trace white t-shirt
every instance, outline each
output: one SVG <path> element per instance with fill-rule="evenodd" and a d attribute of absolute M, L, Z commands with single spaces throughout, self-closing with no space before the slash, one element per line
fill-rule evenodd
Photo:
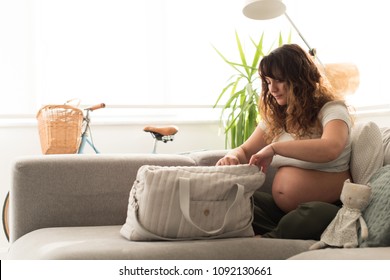
<path fill-rule="evenodd" d="M 338 158 L 332 161 L 325 163 L 316 163 L 299 160 L 278 155 L 275 155 L 271 164 L 271 166 L 278 168 L 284 166 L 292 166 L 301 168 L 306 169 L 311 169 L 328 172 L 340 172 L 345 171 L 349 169 L 349 165 L 351 152 L 351 138 L 349 137 L 348 143 Z M 333 101 L 325 104 L 319 113 L 319 118 L 321 121 L 323 128 L 330 121 L 335 119 L 344 121 L 348 125 L 349 133 L 350 134 L 352 123 L 347 109 L 343 102 Z M 281 142 L 295 140 L 292 135 L 284 131 L 274 142 Z M 313 139 L 317 139 L 321 137 L 321 135 L 313 135 L 309 138 Z M 260 123 L 261 127 L 264 129 L 266 128 L 264 123 Z"/>

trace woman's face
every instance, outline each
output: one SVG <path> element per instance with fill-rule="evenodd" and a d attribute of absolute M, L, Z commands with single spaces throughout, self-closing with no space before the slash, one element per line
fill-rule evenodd
<path fill-rule="evenodd" d="M 273 79 L 268 77 L 266 77 L 266 83 L 267 81 L 269 91 L 279 105 L 284 106 L 282 105 L 287 105 L 287 101 L 288 89 L 287 82 L 282 81 Z"/>

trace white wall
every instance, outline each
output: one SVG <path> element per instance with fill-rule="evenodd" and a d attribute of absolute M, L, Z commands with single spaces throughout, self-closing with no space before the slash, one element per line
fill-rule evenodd
<path fill-rule="evenodd" d="M 35 120 L 28 120 L 23 122 L 19 121 L 15 124 L 9 123 L 5 124 L 0 122 L 0 153 L 1 157 L 0 166 L 0 203 L 2 205 L 11 183 L 11 174 L 12 164 L 16 157 L 27 155 L 41 155 L 38 131 Z M 143 132 L 143 127 L 151 123 L 113 122 L 108 123 L 99 122 L 93 125 L 93 137 L 96 145 L 102 153 L 151 153 L 153 146 L 153 137 L 148 133 Z M 157 150 L 158 153 L 178 153 L 196 150 L 211 149 L 224 149 L 224 135 L 220 133 L 219 121 L 185 122 L 175 121 L 174 123 L 179 127 L 179 131 L 173 142 L 163 143 L 158 143 Z M 361 114 L 357 117 L 356 121 L 373 121 L 377 123 L 381 126 L 390 126 L 390 113 L 388 109 L 383 112 L 379 113 L 366 112 Z M 3 231 L 0 232 L 0 248 L 8 245 Z M 166 125 L 169 123 L 163 122 L 157 122 L 157 125 Z M 87 147 L 85 153 L 91 153 L 91 150 Z"/>

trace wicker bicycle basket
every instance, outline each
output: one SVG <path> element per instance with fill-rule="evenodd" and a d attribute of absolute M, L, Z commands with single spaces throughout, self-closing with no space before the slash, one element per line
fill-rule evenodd
<path fill-rule="evenodd" d="M 83 119 L 83 114 L 82 110 L 73 106 L 64 104 L 66 105 L 46 105 L 40 109 L 37 115 L 39 133 L 41 148 L 43 154 L 68 154 L 77 153 L 81 139 L 81 131 Z"/>

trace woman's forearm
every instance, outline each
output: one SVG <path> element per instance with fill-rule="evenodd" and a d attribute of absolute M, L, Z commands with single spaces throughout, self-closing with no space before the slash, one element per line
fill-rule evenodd
<path fill-rule="evenodd" d="M 342 146 L 336 142 L 331 140 L 323 139 L 310 139 L 306 140 L 297 140 L 282 142 L 278 142 L 271 144 L 275 154 L 283 156 L 300 160 L 318 163 L 322 163 L 329 162 L 333 160 L 337 159 L 342 152 L 345 146 L 346 145 Z"/>
<path fill-rule="evenodd" d="M 332 120 L 325 127 L 321 138 L 317 139 L 313 139 L 295 140 L 283 142 L 278 142 L 271 144 L 276 154 L 287 157 L 310 162 L 321 163 L 329 162 L 338 158 L 345 148 L 349 140 L 349 132 L 347 124 L 340 120 Z"/>

